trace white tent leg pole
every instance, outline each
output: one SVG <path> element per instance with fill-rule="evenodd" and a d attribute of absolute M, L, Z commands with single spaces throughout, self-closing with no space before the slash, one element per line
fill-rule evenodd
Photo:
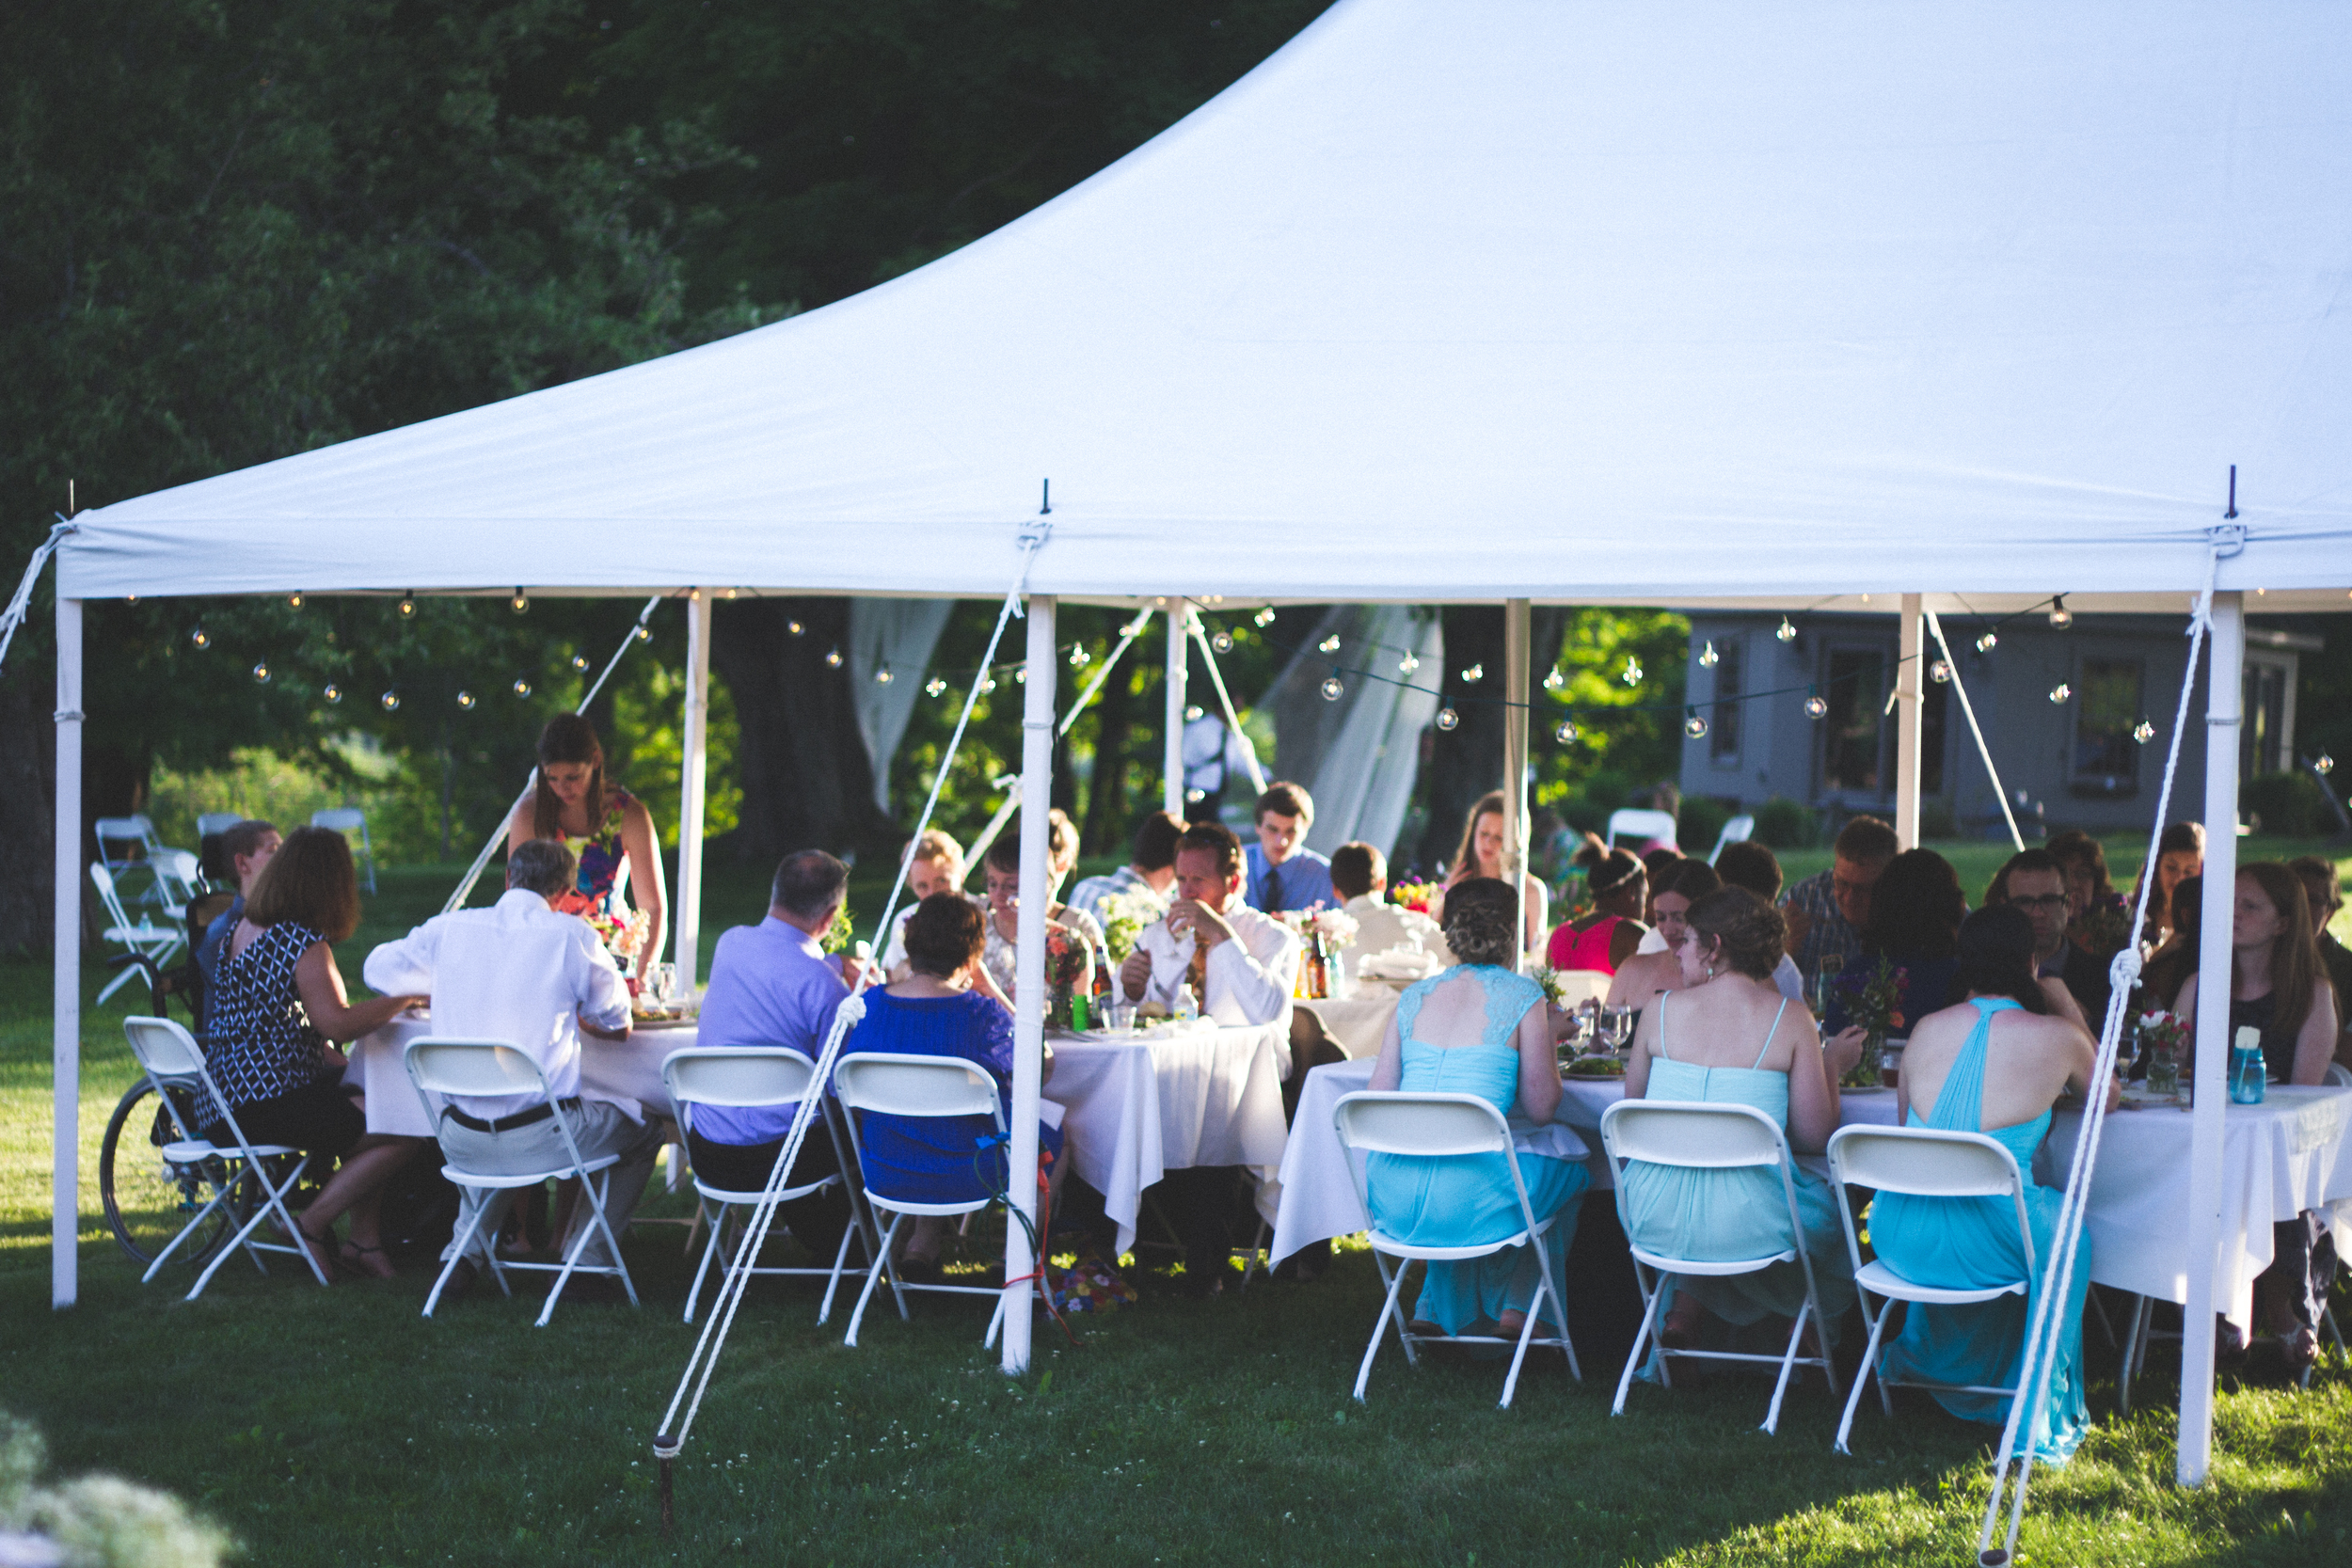
<path fill-rule="evenodd" d="M 1950 673 L 1950 686 L 1959 701 L 2011 836 L 2015 848 L 2022 853 L 2025 845 L 2007 794 L 1973 709 L 1958 661 L 1954 659 L 1936 615 L 1930 611 L 1925 617 L 1927 628 L 1935 641 Z"/>
<path fill-rule="evenodd" d="M 2244 633 L 2242 593 L 2217 592 L 2212 604 L 2205 763 L 2206 852 L 2203 868 L 2200 964 L 2201 980 L 2194 1059 L 2195 1087 L 2189 1170 L 2191 1197 L 2187 1218 L 2187 1299 L 2185 1308 L 2176 1478 L 2183 1486 L 2201 1486 L 2209 1472 L 2214 1403 L 2216 1280 L 2219 1243 L 2234 892 Z"/>
<path fill-rule="evenodd" d="M 1038 1127 L 1045 1009 L 1045 912 L 1051 901 L 1048 858 L 1050 819 L 1046 809 L 1023 810 L 1020 820 L 1020 918 L 1015 954 L 1015 1043 L 1010 1106 L 1008 1190 L 1009 1200 L 1035 1223 L 1037 1216 Z M 1050 800 L 1056 706 L 1056 599 L 1033 594 L 1027 604 L 1029 676 L 1025 696 L 1022 799 L 1041 805 Z M 1002 1369 L 1009 1376 L 1026 1372 L 1031 1358 L 1033 1275 L 1042 1263 L 1032 1256 L 1027 1231 L 1017 1219 L 1008 1225 Z M 1171 642 L 1182 652 L 1181 626 L 1171 619 Z"/>
<path fill-rule="evenodd" d="M 672 915 L 674 962 L 681 995 L 692 996 L 698 985 L 699 920 L 703 879 L 703 844 L 706 823 L 709 671 L 713 604 L 710 594 L 697 590 L 689 597 L 687 682 L 682 740 L 683 757 L 675 907 Z"/>
<path fill-rule="evenodd" d="M 1896 831 L 1900 847 L 1907 850 L 1920 847 L 1921 764 L 1922 734 L 1921 669 L 1923 658 L 1922 594 L 1903 594 L 1899 620 L 1899 662 L 1896 684 L 1897 707 Z"/>
<path fill-rule="evenodd" d="M 1185 606 L 1181 597 L 1171 596 L 1166 613 L 1166 656 L 1164 742 L 1164 809 L 1182 819 L 1185 815 L 1185 789 L 1183 745 L 1186 703 L 1186 655 L 1184 626 Z"/>
<path fill-rule="evenodd" d="M 1503 812 L 1502 879 L 1516 891 L 1521 891 L 1528 834 L 1526 780 L 1530 740 L 1531 605 L 1526 598 L 1505 600 L 1504 648 L 1506 710 L 1502 787 Z M 1514 924 L 1514 971 L 1518 970 L 1524 957 L 1525 913 Z"/>
<path fill-rule="evenodd" d="M 56 602 L 56 668 L 53 1020 L 53 1308 L 74 1307 L 78 1293 L 78 1143 L 81 895 L 80 848 L 83 758 L 83 603 L 60 595 Z"/>

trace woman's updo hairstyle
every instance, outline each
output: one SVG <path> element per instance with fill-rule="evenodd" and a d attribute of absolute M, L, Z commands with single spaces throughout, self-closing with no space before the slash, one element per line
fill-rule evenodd
<path fill-rule="evenodd" d="M 1728 970 L 1759 980 L 1770 980 L 1785 953 L 1787 927 L 1782 912 L 1743 887 L 1720 887 L 1693 901 L 1684 919 L 1704 946 L 1720 943 L 1719 961 Z"/>
<path fill-rule="evenodd" d="M 941 979 L 950 978 L 982 953 L 986 942 L 980 909 L 961 894 L 945 891 L 921 900 L 909 919 L 902 938 L 909 964 L 914 971 Z"/>
<path fill-rule="evenodd" d="M 1967 915 L 1959 927 L 1954 992 L 1963 998 L 1971 993 L 2013 999 L 2031 1013 L 2047 1015 L 2051 1009 L 2036 977 L 2034 927 L 2026 914 L 2011 904 L 1987 905 Z"/>
<path fill-rule="evenodd" d="M 1441 929 L 1449 950 L 1464 964 L 1510 968 L 1514 962 L 1520 905 L 1517 892 L 1506 882 L 1493 878 L 1471 878 L 1460 882 L 1445 894 Z"/>

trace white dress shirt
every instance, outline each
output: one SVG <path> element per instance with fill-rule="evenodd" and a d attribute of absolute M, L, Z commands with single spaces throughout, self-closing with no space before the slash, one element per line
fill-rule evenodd
<path fill-rule="evenodd" d="M 581 1096 L 580 1015 L 602 1029 L 620 1030 L 629 1020 L 628 995 L 619 972 L 592 927 L 577 916 L 556 912 L 538 893 L 509 889 L 494 906 L 437 915 L 405 938 L 373 948 L 362 966 L 365 984 L 381 994 L 430 993 L 435 1036 L 496 1039 L 511 1044 L 537 1062 L 554 1099 Z M 485 1119 L 510 1116 L 541 1102 L 536 1095 L 450 1097 L 454 1108 Z M 610 1100 L 635 1120 L 644 1119 L 637 1102 L 591 1092 L 588 1099 Z"/>
<path fill-rule="evenodd" d="M 1452 967 L 1454 959 L 1437 923 L 1423 913 L 1390 904 L 1379 895 L 1359 895 L 1345 901 L 1342 911 L 1359 923 L 1356 940 L 1339 952 L 1343 972 L 1353 980 L 1361 959 L 1402 946 L 1412 947 L 1437 955 L 1444 966 Z"/>
<path fill-rule="evenodd" d="M 1236 896 L 1221 912 L 1238 940 L 1220 942 L 1209 952 L 1205 969 L 1201 1011 L 1221 1024 L 1265 1024 L 1285 1017 L 1291 1008 L 1300 956 L 1297 935 L 1285 924 L 1244 906 Z M 1165 919 L 1145 928 L 1136 950 L 1151 958 L 1152 974 L 1142 999 L 1171 1006 L 1185 979 L 1197 945 L 1192 934 L 1171 934 Z"/>

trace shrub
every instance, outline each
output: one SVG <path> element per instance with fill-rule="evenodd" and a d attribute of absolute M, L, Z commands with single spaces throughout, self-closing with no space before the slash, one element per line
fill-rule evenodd
<path fill-rule="evenodd" d="M 2255 830 L 2268 835 L 2303 838 L 2319 832 L 2328 817 L 2328 805 L 2319 784 L 2306 773 L 2298 771 L 2260 775 L 2245 784 L 2242 797 L 2242 811 Z"/>
<path fill-rule="evenodd" d="M 1792 849 L 1813 847 L 1820 834 L 1818 816 L 1812 809 L 1789 798 L 1775 795 L 1756 810 L 1756 839 L 1774 849 Z"/>

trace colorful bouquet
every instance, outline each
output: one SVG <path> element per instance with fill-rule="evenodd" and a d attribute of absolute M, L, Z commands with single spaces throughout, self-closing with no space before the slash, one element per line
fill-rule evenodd
<path fill-rule="evenodd" d="M 2123 895 L 2112 892 L 2095 899 L 2070 926 L 2068 937 L 2086 952 L 2104 958 L 2118 951 L 2131 940 L 2131 911 Z"/>
<path fill-rule="evenodd" d="M 1908 1022 L 1901 1009 L 1907 970 L 1895 966 L 1891 959 L 1881 955 L 1874 972 L 1864 974 L 1850 970 L 1841 974 L 1834 984 L 1842 999 L 1850 1025 L 1862 1028 L 1867 1037 L 1862 1058 L 1840 1083 L 1847 1086 L 1867 1087 L 1879 1083 L 1879 1056 L 1888 1032 L 1904 1028 Z"/>
<path fill-rule="evenodd" d="M 839 910 L 834 922 L 820 939 L 820 950 L 829 956 L 850 950 L 856 939 L 854 925 L 846 900 Z"/>
<path fill-rule="evenodd" d="M 1049 927 L 1046 941 L 1045 978 L 1049 989 L 1057 993 L 1065 991 L 1085 982 L 1089 966 L 1089 945 L 1082 935 L 1070 927 L 1057 924 Z"/>
<path fill-rule="evenodd" d="M 1424 914 L 1428 914 L 1431 903 L 1440 891 L 1438 883 L 1432 882 L 1392 882 L 1388 889 L 1388 901 L 1394 906 Z"/>
<path fill-rule="evenodd" d="M 1143 930 L 1162 917 L 1163 911 L 1156 901 L 1142 894 L 1133 892 L 1109 895 L 1103 902 L 1100 911 L 1108 958 L 1114 965 L 1122 963 L 1133 953 Z"/>
<path fill-rule="evenodd" d="M 1309 917 L 1308 926 L 1323 938 L 1327 946 L 1337 948 L 1350 945 L 1357 940 L 1360 927 L 1356 918 L 1336 908 L 1316 908 Z"/>
<path fill-rule="evenodd" d="M 2150 1092 L 2159 1094 L 2178 1094 L 2181 1085 L 2179 1069 L 2191 1051 L 2192 1037 L 2186 1022 L 2173 1013 L 2159 1009 L 2143 1013 L 2138 1020 L 2139 1039 L 2145 1059 L 2145 1078 Z"/>
<path fill-rule="evenodd" d="M 617 962 L 625 964 L 640 953 L 650 929 L 650 920 L 646 911 L 631 910 L 625 920 L 616 918 L 602 906 L 592 906 L 577 911 L 597 933 L 601 942 Z"/>

